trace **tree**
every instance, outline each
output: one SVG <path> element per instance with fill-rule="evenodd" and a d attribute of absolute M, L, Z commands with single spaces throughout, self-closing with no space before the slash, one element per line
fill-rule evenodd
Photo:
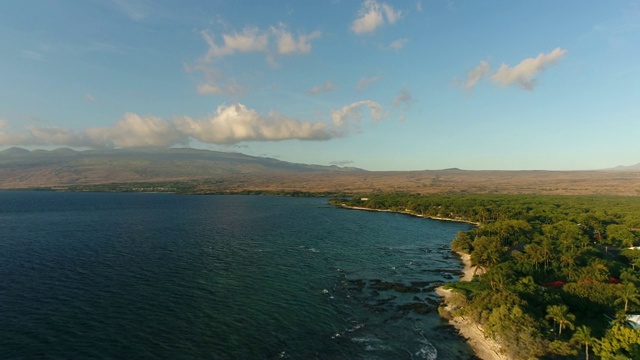
<path fill-rule="evenodd" d="M 451 245 L 453 251 L 458 252 L 469 254 L 471 253 L 473 248 L 472 244 L 472 240 L 467 232 L 459 231 L 456 237 L 453 241 Z"/>
<path fill-rule="evenodd" d="M 589 346 L 596 340 L 591 335 L 591 329 L 583 324 L 582 326 L 578 327 L 575 332 L 571 338 L 570 343 L 578 344 L 585 347 L 585 360 L 589 360 Z"/>
<path fill-rule="evenodd" d="M 574 329 L 573 321 L 575 321 L 575 314 L 569 313 L 567 305 L 551 305 L 547 307 L 547 314 L 545 317 L 546 320 L 553 319 L 555 323 L 557 323 L 559 327 L 559 331 L 558 335 L 561 336 L 562 329 L 566 326 L 570 328 L 570 329 Z"/>
<path fill-rule="evenodd" d="M 607 331 L 605 335 L 601 340 L 594 344 L 594 352 L 603 359 L 636 359 L 640 358 L 640 329 L 635 329 L 625 326 L 615 325 Z"/>
<path fill-rule="evenodd" d="M 609 278 L 609 270 L 605 262 L 597 258 L 595 258 L 590 261 L 588 266 L 582 268 L 582 280 L 587 280 L 604 281 Z"/>
<path fill-rule="evenodd" d="M 524 252 L 529 262 L 533 263 L 535 270 L 539 269 L 537 265 L 545 260 L 545 253 L 543 248 L 537 244 L 533 243 L 534 244 L 527 244 L 524 248 Z"/>
<path fill-rule="evenodd" d="M 606 227 L 606 231 L 607 237 L 610 243 L 617 245 L 627 246 L 628 247 L 633 246 L 634 236 L 632 232 L 628 230 L 626 226 L 618 224 L 611 224 Z"/>
<path fill-rule="evenodd" d="M 624 303 L 624 312 L 627 313 L 628 309 L 629 302 L 634 302 L 632 303 L 640 304 L 640 295 L 638 294 L 637 289 L 633 283 L 626 283 L 620 286 L 619 294 L 619 298 L 614 301 L 614 304 L 619 305 L 617 304 Z"/>
<path fill-rule="evenodd" d="M 473 250 L 470 255 L 470 258 L 472 265 L 476 266 L 474 274 L 480 269 L 488 270 L 491 267 L 499 262 L 503 253 L 500 242 L 496 239 L 486 236 L 483 236 L 473 241 Z"/>

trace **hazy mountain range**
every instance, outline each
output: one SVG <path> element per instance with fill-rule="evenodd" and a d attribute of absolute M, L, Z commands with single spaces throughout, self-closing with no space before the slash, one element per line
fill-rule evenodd
<path fill-rule="evenodd" d="M 562 194 L 607 194 L 640 195 L 640 164 L 596 171 L 466 171 L 455 168 L 440 170 L 380 172 L 349 167 L 327 166 L 291 163 L 271 158 L 250 156 L 242 154 L 182 148 L 155 150 L 133 150 L 129 149 L 76 151 L 68 148 L 62 148 L 50 151 L 42 150 L 31 151 L 15 147 L 0 151 L 0 189 L 42 188 L 95 190 L 104 190 L 106 185 L 113 185 L 112 190 L 170 190 L 178 187 L 188 192 L 219 192 L 255 190 L 264 191 L 345 192 L 400 191 L 423 193 L 543 193 Z"/>

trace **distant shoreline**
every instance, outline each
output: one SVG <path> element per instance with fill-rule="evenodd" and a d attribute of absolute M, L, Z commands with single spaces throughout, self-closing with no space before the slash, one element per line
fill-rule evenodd
<path fill-rule="evenodd" d="M 380 209 L 373 209 L 364 207 L 350 206 L 343 203 L 339 205 L 345 209 L 358 210 L 368 211 L 383 212 L 387 212 L 403 214 L 417 217 L 427 219 L 443 221 L 456 222 L 465 223 L 470 224 L 476 226 L 480 226 L 480 222 L 474 222 L 469 220 L 449 218 L 430 216 L 422 216 L 424 215 L 414 213 L 410 211 L 399 211 Z"/>

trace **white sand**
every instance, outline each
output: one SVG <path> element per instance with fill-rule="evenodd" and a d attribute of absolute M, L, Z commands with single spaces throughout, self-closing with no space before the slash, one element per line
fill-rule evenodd
<path fill-rule="evenodd" d="M 449 320 L 449 323 L 455 327 L 461 335 L 465 337 L 477 356 L 484 360 L 509 360 L 509 358 L 501 352 L 501 347 L 495 340 L 486 337 L 481 327 L 475 323 L 468 319 L 458 316 Z M 472 281 L 474 270 L 471 265 L 469 254 L 459 253 L 465 265 L 461 281 Z M 445 289 L 442 287 L 436 288 L 436 293 L 443 298 L 444 303 L 448 305 L 444 308 L 448 311 L 452 310 L 449 300 L 454 293 L 450 290 Z"/>

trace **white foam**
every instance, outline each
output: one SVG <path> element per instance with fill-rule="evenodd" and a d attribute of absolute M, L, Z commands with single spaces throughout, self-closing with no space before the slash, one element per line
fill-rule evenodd
<path fill-rule="evenodd" d="M 438 356 L 437 357 L 438 353 L 437 350 L 430 342 L 425 339 L 424 339 L 420 341 L 422 345 L 420 349 L 415 353 L 415 357 L 416 356 L 423 359 L 432 360 L 436 360 Z"/>

